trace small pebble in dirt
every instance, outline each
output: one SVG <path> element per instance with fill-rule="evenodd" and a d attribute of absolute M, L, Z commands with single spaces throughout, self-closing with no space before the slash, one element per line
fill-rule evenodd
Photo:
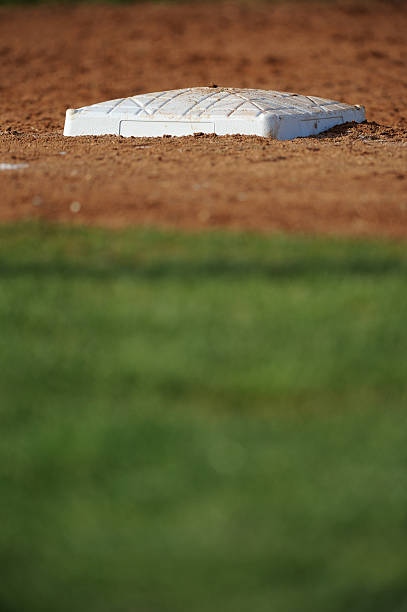
<path fill-rule="evenodd" d="M 71 212 L 73 213 L 77 213 L 80 211 L 81 207 L 81 204 L 77 201 L 75 201 L 71 203 L 70 208 Z"/>
<path fill-rule="evenodd" d="M 38 195 L 37 195 L 32 198 L 32 204 L 35 206 L 40 206 L 43 202 L 42 198 Z"/>
<path fill-rule="evenodd" d="M 61 152 L 58 153 L 63 156 L 67 154 L 65 151 L 61 151 Z"/>

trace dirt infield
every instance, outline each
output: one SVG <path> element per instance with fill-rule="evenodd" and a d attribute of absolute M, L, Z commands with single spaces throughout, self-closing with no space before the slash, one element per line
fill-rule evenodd
<path fill-rule="evenodd" d="M 0 171 L 0 221 L 41 217 L 117 227 L 135 223 L 195 228 L 221 226 L 266 230 L 407 237 L 407 4 L 287 4 L 277 5 L 144 5 L 110 7 L 80 6 L 68 8 L 0 8 L 0 163 L 27 164 L 23 169 Z M 224 137 L 204 136 L 159 139 L 107 137 L 63 138 L 62 133 L 65 109 L 142 92 L 211 84 L 292 91 L 366 105 L 368 124 L 338 128 L 322 136 L 286 142 L 250 137 Z"/>

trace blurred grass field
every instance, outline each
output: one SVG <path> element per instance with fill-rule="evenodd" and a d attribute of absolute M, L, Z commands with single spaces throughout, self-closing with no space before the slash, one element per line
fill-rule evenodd
<path fill-rule="evenodd" d="M 402 612 L 407 610 L 407 488 L 406 371 L 407 253 L 403 244 L 219 233 L 190 235 L 149 230 L 106 231 L 30 224 L 0 227 L 0 424 L 0 611 L 5 612 L 107 612 L 312 611 Z"/>

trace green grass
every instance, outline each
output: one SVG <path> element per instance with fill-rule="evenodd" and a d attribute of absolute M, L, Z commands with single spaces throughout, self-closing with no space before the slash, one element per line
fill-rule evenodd
<path fill-rule="evenodd" d="M 194 235 L 138 230 L 114 232 L 35 225 L 0 227 L 0 612 L 299 612 L 403 612 L 407 610 L 407 417 L 407 253 L 405 245 L 214 233 Z"/>

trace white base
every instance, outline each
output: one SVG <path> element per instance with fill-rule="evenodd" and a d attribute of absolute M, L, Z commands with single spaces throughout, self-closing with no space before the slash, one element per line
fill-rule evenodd
<path fill-rule="evenodd" d="M 66 113 L 64 135 L 69 136 L 114 134 L 129 137 L 187 136 L 196 133 L 235 134 L 256 135 L 284 140 L 319 134 L 339 124 L 355 121 L 359 123 L 365 120 L 365 109 L 358 105 L 354 106 L 314 97 L 288 93 L 260 90 L 225 88 L 193 88 L 140 95 L 97 104 L 77 109 L 68 109 Z"/>

